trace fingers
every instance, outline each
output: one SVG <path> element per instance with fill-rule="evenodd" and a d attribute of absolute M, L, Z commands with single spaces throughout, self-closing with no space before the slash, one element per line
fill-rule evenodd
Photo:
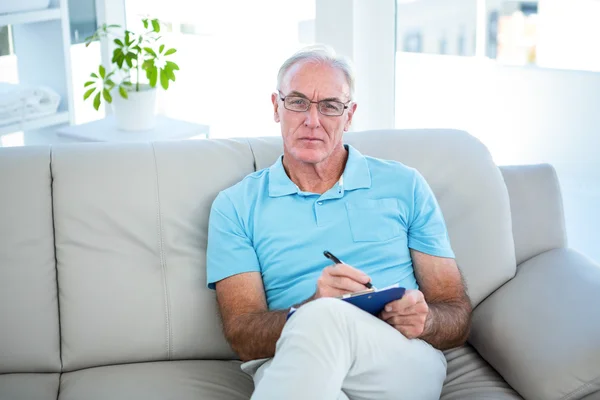
<path fill-rule="evenodd" d="M 362 289 L 364 289 L 364 284 L 370 282 L 370 277 L 363 272 L 349 265 L 345 264 L 338 264 L 326 268 L 325 271 L 332 276 L 337 277 L 346 277 L 355 281 L 363 285 Z"/>
<path fill-rule="evenodd" d="M 391 324 L 394 328 L 404 335 L 406 338 L 410 339 L 419 338 L 423 334 L 424 330 L 424 324 L 405 324 L 395 325 Z"/>
<path fill-rule="evenodd" d="M 429 307 L 426 302 L 423 293 L 418 290 L 407 290 L 402 298 L 387 304 L 381 314 L 382 319 L 386 320 L 390 317 L 396 315 L 403 315 L 405 316 L 419 314 L 427 314 L 429 311 Z"/>
<path fill-rule="evenodd" d="M 341 291 L 345 293 L 350 292 L 358 292 L 366 289 L 363 284 L 359 283 L 354 280 L 347 277 L 339 277 L 333 276 L 335 277 L 331 277 L 330 285 L 334 288 Z"/>
<path fill-rule="evenodd" d="M 406 306 L 397 304 L 396 302 L 389 303 L 386 307 L 381 313 L 381 318 L 386 320 L 394 316 L 408 316 L 415 315 L 428 314 L 429 310 L 429 307 L 425 301 L 414 304 Z"/>
<path fill-rule="evenodd" d="M 346 264 L 337 264 L 325 268 L 317 281 L 317 289 L 315 294 L 316 298 L 323 297 L 336 297 L 348 293 L 356 292 L 365 290 L 365 284 L 370 281 L 370 277 L 363 272 Z"/>
<path fill-rule="evenodd" d="M 399 331 L 406 337 L 411 339 L 420 337 L 424 333 L 425 325 L 429 312 L 429 307 L 421 291 L 415 290 L 408 290 L 402 298 L 393 302 L 388 303 L 385 308 L 380 314 L 379 317 Z"/>

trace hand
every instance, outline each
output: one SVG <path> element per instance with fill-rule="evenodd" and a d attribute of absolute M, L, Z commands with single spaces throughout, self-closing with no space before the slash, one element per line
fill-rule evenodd
<path fill-rule="evenodd" d="M 426 302 L 423 293 L 418 290 L 407 290 L 401 299 L 388 303 L 380 314 L 380 318 L 394 327 L 409 339 L 418 338 L 424 333 L 427 319 L 429 312 L 429 307 Z"/>
<path fill-rule="evenodd" d="M 337 297 L 346 294 L 366 290 L 365 284 L 371 281 L 369 276 L 363 272 L 347 264 L 335 264 L 324 269 L 317 282 L 317 289 L 313 298 L 330 297 Z"/>

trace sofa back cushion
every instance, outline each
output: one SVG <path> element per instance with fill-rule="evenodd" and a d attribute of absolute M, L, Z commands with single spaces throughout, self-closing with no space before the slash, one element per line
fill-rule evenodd
<path fill-rule="evenodd" d="M 345 142 L 353 146 L 365 155 L 399 161 L 418 170 L 426 179 L 434 192 L 444 215 L 457 262 L 465 277 L 471 299 L 474 306 L 515 275 L 516 267 L 509 198 L 502 176 L 485 146 L 472 136 L 462 131 L 446 130 L 383 130 L 381 131 L 355 132 L 346 134 Z M 280 137 L 249 139 L 256 159 L 256 169 L 269 167 L 283 151 Z"/>
<path fill-rule="evenodd" d="M 61 372 L 57 291 L 52 214 L 50 147 L 16 147 L 12 148 L 0 148 L 0 323 L 0 373 L 31 372 Z"/>
<path fill-rule="evenodd" d="M 221 332 L 214 292 L 206 288 L 205 255 L 209 209 L 219 191 L 235 183 L 253 171 L 253 159 L 248 143 L 236 141 L 159 142 L 152 144 L 82 144 L 55 147 L 52 167 L 54 182 L 54 209 L 62 336 L 62 360 L 66 371 L 92 366 L 120 363 L 191 358 L 230 358 L 234 357 Z"/>

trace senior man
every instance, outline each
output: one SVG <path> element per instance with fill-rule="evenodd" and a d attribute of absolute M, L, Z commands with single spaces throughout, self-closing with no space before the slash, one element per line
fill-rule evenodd
<path fill-rule="evenodd" d="M 208 286 L 215 289 L 226 338 L 244 363 L 241 367 L 255 378 L 254 399 L 439 399 L 446 372 L 446 361 L 441 350 L 463 345 L 469 333 L 471 305 L 449 241 L 445 223 L 439 206 L 425 179 L 414 169 L 397 162 L 368 157 L 343 142 L 343 135 L 350 127 L 357 105 L 353 100 L 355 80 L 350 62 L 326 47 L 315 46 L 301 50 L 284 62 L 279 71 L 276 90 L 272 95 L 274 118 L 281 127 L 283 154 L 272 166 L 249 175 L 239 183 L 218 194 L 210 213 L 207 259 Z M 378 318 L 334 297 L 363 290 L 370 281 L 379 288 L 398 283 L 407 290 L 402 298 L 388 304 Z M 322 255 L 328 249 L 346 263 L 334 265 Z M 299 309 L 287 320 L 291 307 Z"/>

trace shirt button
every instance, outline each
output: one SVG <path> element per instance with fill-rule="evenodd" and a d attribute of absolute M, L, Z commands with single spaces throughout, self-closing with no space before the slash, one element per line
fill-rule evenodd
<path fill-rule="evenodd" d="M 322 205 L 322 201 L 318 201 L 317 204 L 318 205 Z"/>

